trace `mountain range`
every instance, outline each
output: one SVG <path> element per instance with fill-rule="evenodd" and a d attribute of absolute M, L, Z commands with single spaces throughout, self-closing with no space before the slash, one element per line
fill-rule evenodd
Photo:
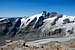
<path fill-rule="evenodd" d="M 4 25 L 3 23 L 4 26 L 3 27 L 5 28 L 2 28 L 2 25 L 0 28 L 3 30 L 1 31 L 0 31 L 3 35 L 3 32 L 5 34 L 13 36 L 16 35 L 17 32 L 19 31 L 20 32 L 24 31 L 26 33 L 30 32 L 35 33 L 37 32 L 38 35 L 40 33 L 41 36 L 54 37 L 65 37 L 63 36 L 67 37 L 66 36 L 74 35 L 75 33 L 75 16 L 69 16 L 65 15 L 55 12 L 49 12 L 43 11 L 42 13 L 38 14 L 25 18 L 24 17 L 22 18 L 23 17 L 19 18 L 21 17 L 17 18 L 4 18 L 0 19 L 0 24 L 1 26 L 3 22 L 4 23 L 6 24 Z M 4 22 L 7 20 L 9 22 Z"/>

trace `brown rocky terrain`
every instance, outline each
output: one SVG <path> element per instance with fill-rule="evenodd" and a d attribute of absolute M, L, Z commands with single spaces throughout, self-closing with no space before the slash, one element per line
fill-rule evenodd
<path fill-rule="evenodd" d="M 10 40 L 6 40 L 7 43 L 4 45 L 0 47 L 0 50 L 75 50 L 75 40 L 74 39 L 69 41 L 64 42 L 52 41 L 44 44 L 40 44 L 33 46 L 35 45 L 26 45 L 27 42 L 23 41 L 23 40 L 12 41 Z M 35 43 L 34 42 L 34 44 L 35 44 Z"/>

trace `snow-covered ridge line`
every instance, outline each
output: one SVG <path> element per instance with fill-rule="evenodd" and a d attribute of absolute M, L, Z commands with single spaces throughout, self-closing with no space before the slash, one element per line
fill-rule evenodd
<path fill-rule="evenodd" d="M 66 35 L 67 36 L 71 34 L 75 33 L 75 17 L 73 16 L 68 16 L 60 14 L 56 12 L 50 12 L 52 13 L 44 11 L 43 13 L 37 14 L 27 18 L 20 18 L 12 19 L 8 18 L 9 23 L 7 23 L 8 27 L 9 25 L 11 26 L 7 29 L 9 30 L 7 31 L 6 30 L 7 26 L 3 31 L 5 32 L 6 31 L 6 33 L 10 34 L 11 33 L 13 32 L 14 36 L 18 30 L 21 29 L 25 29 L 26 32 L 35 32 L 39 33 L 37 32 L 41 33 L 41 35 L 45 34 L 50 37 L 62 37 Z M 9 29 L 11 27 L 13 28 L 11 30 Z M 12 22 L 14 19 L 15 21 L 12 23 Z M 13 31 L 14 28 L 16 31 Z M 8 33 L 9 31 L 10 33 Z M 4 18 L 4 20 L 5 20 L 5 19 Z M 10 19 L 10 20 L 9 21 L 9 19 Z"/>

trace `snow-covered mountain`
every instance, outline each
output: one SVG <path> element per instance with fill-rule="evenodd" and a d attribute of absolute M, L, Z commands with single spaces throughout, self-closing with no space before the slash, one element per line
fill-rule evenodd
<path fill-rule="evenodd" d="M 44 11 L 42 13 L 34 15 L 30 17 L 26 18 L 0 18 L 0 30 L 3 30 L 1 31 L 0 32 L 1 33 L 5 33 L 5 34 L 14 36 L 18 31 L 19 30 L 23 31 L 22 30 L 26 32 L 24 33 L 30 32 L 31 34 L 31 32 L 39 34 L 43 36 L 52 37 L 61 37 L 65 36 L 74 35 L 75 33 L 75 16 L 69 16 L 60 14 L 56 12 L 50 12 L 52 13 Z M 5 21 L 9 21 L 7 22 L 5 24 Z"/>
<path fill-rule="evenodd" d="M 43 33 L 41 34 L 46 34 L 51 37 L 57 37 L 68 36 L 71 34 L 75 33 L 75 16 L 69 16 L 60 14 L 56 12 L 50 12 L 52 13 L 46 12 L 44 10 L 44 12 L 30 17 L 24 20 L 25 19 L 21 19 L 22 23 L 21 21 L 22 25 L 21 23 L 21 28 L 26 28 L 26 30 L 31 31 L 35 31 L 36 32 L 37 31 Z M 53 36 L 51 36 L 51 35 L 52 35 Z"/>

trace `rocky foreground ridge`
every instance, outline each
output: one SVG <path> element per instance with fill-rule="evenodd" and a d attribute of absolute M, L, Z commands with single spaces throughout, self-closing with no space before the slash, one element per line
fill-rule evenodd
<path fill-rule="evenodd" d="M 7 41 L 6 45 L 0 47 L 0 50 L 75 50 L 75 40 L 66 41 L 66 42 L 51 41 L 51 42 L 48 42 L 43 44 L 36 44 L 40 42 L 37 42 L 37 43 L 33 43 L 33 45 L 26 45 L 31 42 L 26 42 L 22 40 L 18 40 L 18 41 Z M 32 43 L 32 42 L 31 43 Z"/>

